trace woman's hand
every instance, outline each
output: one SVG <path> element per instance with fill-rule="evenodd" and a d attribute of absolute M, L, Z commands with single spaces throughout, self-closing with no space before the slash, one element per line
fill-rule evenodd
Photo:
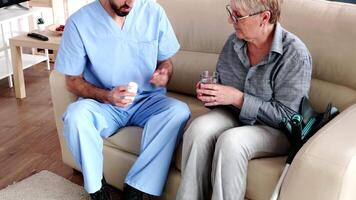
<path fill-rule="evenodd" d="M 243 103 L 243 92 L 233 87 L 217 84 L 201 84 L 199 81 L 196 86 L 197 98 L 203 102 L 205 106 L 229 105 L 232 105 L 241 108 Z"/>

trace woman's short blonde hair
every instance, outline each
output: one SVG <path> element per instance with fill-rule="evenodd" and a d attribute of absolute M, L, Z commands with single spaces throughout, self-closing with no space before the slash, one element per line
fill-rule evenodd
<path fill-rule="evenodd" d="M 281 12 L 281 8 L 282 0 L 234 0 L 237 8 L 239 11 L 243 11 L 249 13 L 249 14 L 256 13 L 262 11 L 270 11 L 271 15 L 271 17 L 269 21 L 269 23 L 274 24 L 276 24 L 279 20 Z"/>

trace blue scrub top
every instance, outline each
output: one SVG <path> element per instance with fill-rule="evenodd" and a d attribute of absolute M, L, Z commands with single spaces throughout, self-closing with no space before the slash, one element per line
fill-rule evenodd
<path fill-rule="evenodd" d="M 162 7 L 152 0 L 136 0 L 132 9 L 128 16 L 122 29 L 121 29 L 103 7 L 98 0 L 82 8 L 71 16 L 67 21 L 56 60 L 55 66 L 57 71 L 66 75 L 77 76 L 83 74 L 85 80 L 98 87 L 109 90 L 117 86 L 126 85 L 132 81 L 138 83 L 138 94 L 147 93 L 158 91 L 165 91 L 165 88 L 158 88 L 151 84 L 150 80 L 157 66 L 157 61 L 162 61 L 171 57 L 178 51 L 180 47 L 171 25 Z"/>

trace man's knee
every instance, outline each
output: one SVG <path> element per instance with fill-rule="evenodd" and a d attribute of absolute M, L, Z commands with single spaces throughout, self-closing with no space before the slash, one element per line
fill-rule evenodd
<path fill-rule="evenodd" d="M 181 121 L 187 121 L 190 117 L 191 113 L 189 108 L 187 104 L 183 102 L 176 100 L 171 103 L 170 102 L 169 108 L 170 112 L 174 114 L 174 118 Z"/>
<path fill-rule="evenodd" d="M 84 99 L 86 100 L 80 100 L 72 103 L 68 106 L 66 111 L 63 115 L 63 119 L 64 123 L 76 123 L 82 121 L 90 112 L 91 104 L 93 103 L 92 100 L 88 100 Z"/>
<path fill-rule="evenodd" d="M 76 134 L 80 134 L 82 133 L 78 130 L 84 127 L 90 126 L 90 124 L 93 124 L 95 120 L 95 117 L 93 113 L 93 107 L 95 103 L 94 100 L 88 99 L 83 99 L 70 104 L 67 109 L 65 113 L 63 114 L 64 130 L 64 136 L 68 138 L 77 137 Z M 84 133 L 87 134 L 89 133 Z"/>

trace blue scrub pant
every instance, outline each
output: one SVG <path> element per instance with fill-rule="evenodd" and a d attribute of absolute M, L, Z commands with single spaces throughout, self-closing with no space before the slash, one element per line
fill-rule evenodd
<path fill-rule="evenodd" d="M 190 112 L 188 106 L 182 102 L 159 93 L 152 94 L 143 96 L 136 96 L 134 103 L 126 109 L 119 108 L 108 104 L 101 103 L 91 99 L 81 99 L 69 105 L 63 117 L 64 123 L 64 132 L 67 143 L 72 154 L 83 174 L 84 178 L 84 187 L 88 193 L 93 193 L 97 191 L 101 188 L 101 181 L 103 174 L 103 138 L 107 138 L 113 134 L 119 129 L 126 126 L 138 126 L 144 128 L 141 141 L 140 154 L 128 173 L 125 180 L 126 184 L 146 193 L 157 196 L 161 195 L 163 189 L 167 178 L 172 157 L 176 144 L 181 138 L 182 134 L 182 130 L 190 116 Z"/>

